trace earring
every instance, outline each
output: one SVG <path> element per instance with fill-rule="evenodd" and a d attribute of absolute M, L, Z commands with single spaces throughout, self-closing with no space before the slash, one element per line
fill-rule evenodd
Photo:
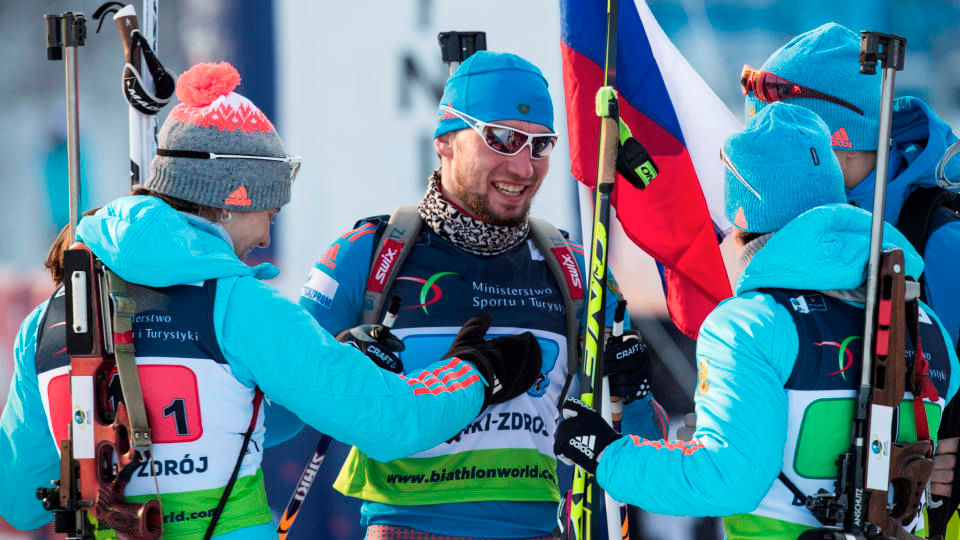
<path fill-rule="evenodd" d="M 221 213 L 220 218 L 220 222 L 223 223 L 227 223 L 231 221 L 232 217 L 232 212 L 228 210 L 225 210 Z"/>

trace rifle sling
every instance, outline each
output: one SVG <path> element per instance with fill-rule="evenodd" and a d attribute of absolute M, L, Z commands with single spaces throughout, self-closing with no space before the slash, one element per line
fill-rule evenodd
<path fill-rule="evenodd" d="M 126 292 L 131 285 L 104 266 L 104 274 L 108 283 L 108 292 L 113 306 L 112 325 L 112 338 L 116 365 L 122 392 L 131 427 L 131 445 L 141 451 L 151 451 L 152 437 L 145 407 L 141 384 L 135 358 L 135 350 L 132 332 L 132 322 L 136 309 L 135 301 Z"/>
<path fill-rule="evenodd" d="M 208 540 L 212 537 L 220 517 L 226 505 L 239 474 L 240 469 L 253 433 L 255 429 L 260 407 L 263 397 L 263 392 L 257 387 L 255 390 L 255 394 L 253 402 L 253 412 L 248 429 L 245 433 L 238 457 L 229 481 L 225 487 L 212 516 L 204 535 L 203 539 Z"/>

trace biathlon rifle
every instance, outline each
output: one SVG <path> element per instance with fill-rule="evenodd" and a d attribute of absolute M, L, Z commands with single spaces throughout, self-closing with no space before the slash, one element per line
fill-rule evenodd
<path fill-rule="evenodd" d="M 66 316 L 66 348 L 70 358 L 70 418 L 67 438 L 58 442 L 61 456 L 60 479 L 52 481 L 53 488 L 41 487 L 36 493 L 46 509 L 54 513 L 54 532 L 65 534 L 71 539 L 94 539 L 93 517 L 97 520 L 97 529 L 113 529 L 119 539 L 154 539 L 162 536 L 162 515 L 159 497 L 139 504 L 123 501 L 123 492 L 134 471 L 150 459 L 152 468 L 151 436 L 134 356 L 132 326 L 135 304 L 125 293 L 126 284 L 102 264 L 86 246 L 75 242 L 63 257 Z M 73 241 L 79 217 L 80 176 L 79 172 L 77 47 L 83 46 L 86 36 L 86 17 L 81 13 L 45 14 L 48 60 L 66 59 L 66 82 L 70 218 L 68 237 Z M 110 399 L 114 376 L 119 378 L 123 400 Z"/>
<path fill-rule="evenodd" d="M 877 540 L 891 538 L 904 540 L 919 538 L 903 529 L 920 511 L 921 496 L 933 471 L 932 444 L 929 439 L 906 445 L 895 442 L 894 434 L 897 411 L 904 397 L 907 378 L 905 357 L 907 301 L 914 302 L 919 295 L 919 285 L 906 277 L 903 250 L 894 249 L 881 252 L 884 206 L 895 72 L 903 69 L 905 38 L 895 35 L 863 31 L 860 60 L 862 74 L 874 74 L 878 60 L 883 66 L 879 140 L 866 290 L 864 339 L 861 376 L 856 396 L 850 449 L 837 457 L 838 472 L 834 493 L 821 492 L 806 498 L 806 505 L 820 522 L 829 527 L 804 531 L 800 539 L 849 538 Z M 921 407 L 916 417 L 918 435 L 926 424 L 926 415 Z M 915 361 L 912 381 L 916 381 L 919 362 Z M 914 400 L 922 400 L 922 396 L 915 395 Z"/>

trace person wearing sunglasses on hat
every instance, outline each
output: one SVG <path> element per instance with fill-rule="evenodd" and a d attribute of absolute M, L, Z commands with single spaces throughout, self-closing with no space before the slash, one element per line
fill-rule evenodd
<path fill-rule="evenodd" d="M 772 54 L 758 71 L 745 65 L 741 75 L 741 87 L 745 97 L 745 113 L 748 118 L 772 102 L 781 101 L 806 107 L 822 117 L 831 132 L 831 146 L 840 161 L 848 202 L 868 210 L 872 209 L 881 96 L 881 71 L 869 76 L 859 72 L 860 35 L 836 23 L 828 23 L 794 38 Z M 952 129 L 918 97 L 902 96 L 894 99 L 885 211 L 885 219 L 904 233 L 923 258 L 925 265 L 921 279 L 922 297 L 940 316 L 955 346 L 960 350 L 960 260 L 960 198 L 938 186 L 937 169 L 942 166 L 945 177 L 954 181 L 960 178 L 960 160 L 949 160 L 958 140 Z M 939 451 L 952 454 L 937 461 L 939 471 L 932 485 L 934 495 L 950 495 L 954 453 L 960 441 L 960 411 L 951 406 L 948 410 Z M 954 497 L 953 506 L 960 502 L 960 497 Z"/>
<path fill-rule="evenodd" d="M 745 113 L 748 118 L 770 103 L 781 100 L 808 108 L 822 117 L 831 131 L 831 145 L 841 164 L 848 201 L 867 210 L 872 209 L 881 95 L 881 72 L 868 76 L 859 72 L 860 35 L 836 23 L 828 23 L 796 37 L 772 54 L 758 71 L 744 65 L 740 85 L 745 96 Z M 926 300 L 941 316 L 955 344 L 960 340 L 960 284 L 956 277 L 960 272 L 960 216 L 947 208 L 932 208 L 921 200 L 924 193 L 939 190 L 935 171 L 948 149 L 958 140 L 952 129 L 921 100 L 910 96 L 900 96 L 894 102 L 885 219 L 904 231 L 924 258 L 923 293 Z M 960 160 L 944 162 L 947 179 L 960 179 Z M 912 236 L 907 230 L 919 228 L 920 236 Z"/>
<path fill-rule="evenodd" d="M 366 337 L 390 335 L 369 326 L 349 329 L 337 341 L 304 310 L 263 281 L 279 274 L 273 264 L 246 265 L 242 260 L 251 249 L 269 245 L 271 219 L 289 202 L 300 159 L 287 155 L 275 127 L 251 101 L 233 91 L 241 79 L 232 65 L 222 63 L 196 65 L 179 78 L 176 94 L 181 102 L 171 111 L 158 136 L 158 156 L 152 161 L 149 178 L 129 196 L 116 199 L 80 221 L 76 235 L 106 266 L 132 285 L 126 292 L 137 303 L 132 332 L 145 407 L 153 436 L 152 455 L 161 468 L 135 471 L 123 492 L 125 497 L 160 497 L 165 538 L 202 538 L 221 499 L 228 501 L 215 526 L 217 537 L 236 539 L 277 538 L 260 468 L 264 447 L 283 440 L 300 420 L 385 462 L 429 448 L 459 433 L 490 400 L 512 398 L 510 391 L 491 387 L 488 381 L 515 380 L 525 389 L 538 378 L 541 354 L 530 333 L 484 341 L 485 319 L 474 319 L 457 337 L 450 353 L 442 351 L 405 376 L 382 368 Z M 69 436 L 70 401 L 64 289 L 60 289 L 26 318 L 15 343 L 16 371 L 0 422 L 0 515 L 21 530 L 47 524 L 51 516 L 34 494 L 59 476 L 58 442 Z M 63 281 L 62 252 L 68 242 L 65 232 L 47 262 L 57 282 Z M 116 404 L 124 395 L 112 392 L 95 398 Z"/>
<path fill-rule="evenodd" d="M 573 368 L 568 361 L 568 343 L 576 349 L 583 322 L 561 295 L 563 283 L 580 293 L 585 282 L 582 248 L 557 231 L 549 248 L 537 249 L 535 228 L 544 223 L 529 217 L 530 205 L 545 178 L 556 142 L 553 106 L 546 81 L 538 68 L 516 55 L 481 51 L 469 57 L 447 81 L 438 107 L 434 146 L 442 164 L 428 179 L 425 196 L 411 213 L 419 232 L 412 238 L 410 250 L 391 285 L 382 282 L 396 255 L 387 215 L 361 220 L 323 253 L 307 278 L 301 303 L 332 333 L 356 324 L 367 315 L 364 304 L 373 283 L 404 300 L 394 330 L 407 346 L 402 357 L 406 366 L 419 367 L 419 361 L 406 361 L 410 352 L 446 350 L 453 335 L 448 331 L 482 308 L 492 313 L 495 334 L 534 331 L 543 352 L 542 378 L 517 398 L 488 407 L 459 436 L 411 458 L 382 464 L 353 449 L 334 486 L 341 493 L 364 499 L 361 520 L 370 539 L 475 537 L 490 538 L 553 538 L 559 495 L 553 441 L 560 395 L 578 393 L 565 385 L 580 354 L 572 352 Z M 632 336 L 608 345 L 608 351 L 621 352 L 619 360 L 608 355 L 614 395 L 624 396 L 624 430 L 656 437 L 667 427 L 666 415 L 648 392 L 646 348 Z M 613 280 L 607 302 L 611 317 L 619 296 Z M 555 259 L 565 275 L 554 274 L 547 264 Z M 430 481 L 397 482 L 398 474 Z M 567 327 L 566 313 L 575 313 Z"/>
<path fill-rule="evenodd" d="M 601 487 L 617 499 L 652 512 L 676 515 L 722 516 L 727 539 L 792 538 L 820 523 L 803 504 L 793 505 L 795 495 L 779 477 L 781 471 L 803 496 L 834 489 L 837 455 L 850 449 L 850 424 L 861 361 L 866 269 L 869 256 L 871 214 L 847 204 L 839 162 L 831 150 L 830 133 L 818 115 L 802 107 L 777 101 L 747 120 L 744 130 L 728 136 L 720 152 L 725 169 L 725 213 L 734 226 L 734 243 L 745 268 L 736 285 L 735 296 L 720 303 L 705 319 L 697 340 L 698 385 L 695 395 L 697 423 L 690 441 L 651 440 L 615 434 L 595 413 L 575 402 L 567 402 L 557 436 L 557 454 L 595 473 Z M 960 384 L 959 365 L 945 329 L 931 309 L 921 303 L 922 351 L 930 363 L 931 382 L 939 397 L 924 398 L 931 432 L 935 432 L 944 403 L 955 395 Z M 886 223 L 883 247 L 903 249 L 907 276 L 917 277 L 924 263 L 903 235 Z M 899 442 L 915 441 L 914 414 L 900 414 Z M 590 456 L 569 440 L 595 440 Z M 924 520 L 919 513 L 910 530 Z M 912 341 L 905 357 L 914 354 Z"/>

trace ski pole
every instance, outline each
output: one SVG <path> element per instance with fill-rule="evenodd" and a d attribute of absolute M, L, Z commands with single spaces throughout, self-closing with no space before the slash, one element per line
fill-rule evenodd
<path fill-rule="evenodd" d="M 285 540 L 294 522 L 318 472 L 325 458 L 326 453 L 332 441 L 332 437 L 322 434 L 313 454 L 300 477 L 293 493 L 285 508 L 277 528 L 279 540 Z M 390 329 L 396 321 L 401 303 L 401 298 L 393 294 L 390 306 L 385 315 L 382 324 L 385 328 Z"/>
<path fill-rule="evenodd" d="M 625 540 L 629 537 L 629 519 L 626 505 L 622 505 L 605 492 L 605 511 L 608 526 L 608 536 L 612 539 L 617 538 Z M 610 406 L 601 409 L 601 417 L 619 433 L 621 429 L 621 425 L 623 404 L 621 400 L 613 401 L 611 397 L 609 375 L 604 375 L 602 385 L 603 403 Z M 623 335 L 626 310 L 626 300 L 619 299 L 615 313 L 610 337 L 619 337 Z M 612 523 L 620 524 L 620 536 L 615 536 L 614 530 L 609 530 Z"/>
<path fill-rule="evenodd" d="M 122 75 L 123 94 L 129 105 L 128 114 L 130 157 L 130 174 L 131 188 L 141 183 L 156 152 L 156 140 L 157 128 L 156 115 L 169 101 L 175 89 L 174 79 L 163 67 L 156 55 L 157 19 L 157 0 L 143 0 L 142 29 L 133 5 L 112 1 L 101 5 L 93 15 L 102 23 L 108 13 L 114 13 L 113 19 L 119 29 L 123 46 L 125 63 Z"/>
<path fill-rule="evenodd" d="M 605 294 L 607 278 L 607 234 L 610 217 L 610 199 L 616 176 L 617 145 L 619 140 L 619 115 L 615 87 L 617 48 L 617 0 L 607 0 L 607 29 L 603 87 L 597 92 L 597 112 L 601 119 L 601 125 L 597 179 L 595 191 L 595 207 L 589 270 L 587 309 L 587 326 L 585 334 L 580 398 L 582 402 L 603 414 L 604 407 L 603 390 L 603 370 L 602 359 L 604 344 L 601 337 L 605 324 Z M 591 516 L 594 509 L 593 493 L 600 494 L 599 485 L 581 468 L 576 466 L 573 480 L 571 518 L 577 540 L 588 540 L 592 539 Z M 608 510 L 606 514 L 609 535 L 611 539 L 619 538 L 616 534 L 620 524 L 619 516 Z M 596 400 L 594 394 L 601 391 L 601 399 Z"/>

